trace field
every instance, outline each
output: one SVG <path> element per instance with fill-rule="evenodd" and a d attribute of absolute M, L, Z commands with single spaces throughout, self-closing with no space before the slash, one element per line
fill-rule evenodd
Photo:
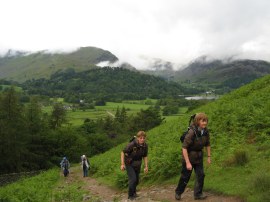
<path fill-rule="evenodd" d="M 109 115 L 110 116 L 114 116 L 118 107 L 120 108 L 125 107 L 128 115 L 134 114 L 138 113 L 141 109 L 146 109 L 150 106 L 156 102 L 156 100 L 133 100 L 131 101 L 124 101 L 120 103 L 112 102 L 107 102 L 105 106 L 96 106 L 95 109 L 79 110 L 81 109 L 71 110 L 67 110 L 67 116 L 68 122 L 75 126 L 77 126 L 82 125 L 84 121 L 86 118 L 93 119 L 103 118 Z M 176 116 L 179 116 L 187 111 L 187 107 L 181 107 L 183 108 L 179 108 L 179 114 L 178 114 L 171 116 L 165 116 L 166 120 L 172 118 Z M 47 106 L 42 109 L 46 113 L 50 114 L 52 110 L 52 106 Z M 55 100 L 62 103 L 64 99 L 59 98 Z M 69 105 L 71 104 L 65 103 L 63 104 L 65 105 Z"/>
<path fill-rule="evenodd" d="M 0 92 L 8 88 L 11 88 L 13 86 L 9 85 L 0 85 Z M 22 92 L 22 88 L 17 86 L 14 86 L 15 90 L 18 92 Z"/>

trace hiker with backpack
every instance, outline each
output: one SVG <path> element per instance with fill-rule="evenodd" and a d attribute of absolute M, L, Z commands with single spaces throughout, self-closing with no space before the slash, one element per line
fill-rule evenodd
<path fill-rule="evenodd" d="M 65 157 L 64 156 L 60 164 L 61 168 L 63 171 L 64 177 L 67 177 L 69 173 L 70 164 L 67 158 Z"/>
<path fill-rule="evenodd" d="M 210 165 L 211 161 L 210 142 L 209 132 L 207 128 L 208 122 L 208 118 L 206 114 L 202 113 L 194 114 L 190 119 L 188 131 L 184 133 L 181 137 L 182 145 L 182 167 L 181 176 L 177 187 L 175 191 L 175 200 L 181 200 L 181 194 L 184 192 L 185 188 L 189 181 L 193 169 L 195 170 L 196 180 L 194 190 L 194 200 L 202 200 L 206 198 L 206 196 L 202 194 L 204 182 L 205 173 L 204 175 L 203 158 L 203 148 L 206 147 L 207 153 L 207 161 Z"/>
<path fill-rule="evenodd" d="M 81 158 L 82 162 L 81 163 L 83 171 L 83 177 L 87 177 L 88 175 L 88 171 L 90 168 L 90 163 L 87 157 L 85 156 L 87 155 L 82 155 Z"/>
<path fill-rule="evenodd" d="M 122 171 L 126 170 L 127 172 L 129 184 L 128 195 L 128 199 L 133 200 L 137 197 L 138 197 L 136 188 L 139 182 L 139 176 L 141 168 L 142 160 L 143 158 L 144 162 L 144 167 L 145 165 L 144 172 L 147 173 L 148 171 L 148 157 L 147 159 L 148 151 L 148 146 L 145 141 L 146 141 L 146 133 L 143 131 L 139 131 L 137 134 L 123 150 L 121 153 L 121 169 Z"/>

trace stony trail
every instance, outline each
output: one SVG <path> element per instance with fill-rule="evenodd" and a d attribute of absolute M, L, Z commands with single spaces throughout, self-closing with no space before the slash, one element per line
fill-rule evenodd
<path fill-rule="evenodd" d="M 72 168 L 69 175 L 66 179 L 66 183 L 83 182 L 81 188 L 91 193 L 88 195 L 84 195 L 83 201 L 98 202 L 127 202 L 131 201 L 127 199 L 127 193 L 108 186 L 100 183 L 95 179 L 90 177 L 84 178 L 82 176 L 82 171 L 78 168 Z M 143 202 L 176 202 L 174 197 L 174 193 L 175 185 L 169 185 L 165 186 L 152 186 L 145 188 L 139 187 L 138 192 L 139 197 L 134 201 Z M 231 197 L 214 194 L 206 192 L 207 198 L 203 202 L 241 202 L 244 200 L 235 197 Z M 195 201 L 193 198 L 193 192 L 191 189 L 187 188 L 185 192 L 183 193 L 180 201 L 185 202 L 191 202 Z"/>

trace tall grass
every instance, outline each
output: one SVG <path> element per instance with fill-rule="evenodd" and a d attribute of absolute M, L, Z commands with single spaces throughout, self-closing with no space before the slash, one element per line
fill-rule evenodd
<path fill-rule="evenodd" d="M 21 180 L 15 183 L 8 185 L 4 187 L 0 188 L 0 200 L 9 202 L 34 201 L 32 202 L 44 201 L 44 202 L 48 201 L 52 201 L 53 197 L 53 189 L 59 179 L 59 171 L 56 169 L 52 169 L 34 177 L 29 178 Z"/>
<path fill-rule="evenodd" d="M 83 196 L 87 192 L 81 188 L 82 184 L 74 181 L 68 182 L 68 178 L 64 178 L 59 172 L 59 169 L 52 169 L 43 173 L 34 177 L 24 179 L 9 185 L 0 188 L 0 201 L 7 202 L 19 202 L 23 201 L 32 202 L 53 202 L 51 201 L 59 202 L 70 201 L 75 202 L 79 202 L 83 200 Z"/>
<path fill-rule="evenodd" d="M 270 201 L 270 176 L 269 174 L 265 174 L 265 172 L 262 172 L 262 173 L 255 175 L 250 182 L 250 192 L 251 194 L 249 198 L 249 201 Z"/>

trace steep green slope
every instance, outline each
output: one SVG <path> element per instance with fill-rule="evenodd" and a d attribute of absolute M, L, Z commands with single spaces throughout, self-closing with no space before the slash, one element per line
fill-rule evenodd
<path fill-rule="evenodd" d="M 211 133 L 212 155 L 212 166 L 205 165 L 206 176 L 205 185 L 206 189 L 221 193 L 239 196 L 250 201 L 269 201 L 270 175 L 270 124 L 270 76 L 266 76 L 251 83 L 229 94 L 224 96 L 217 101 L 204 106 L 197 109 L 196 112 L 206 112 L 209 116 L 209 128 Z M 190 113 L 182 117 L 173 119 L 148 132 L 149 156 L 149 162 L 150 171 L 148 175 L 142 175 L 142 182 L 147 183 L 160 183 L 165 181 L 176 184 L 180 174 L 181 145 L 179 141 L 179 136 L 186 128 L 187 123 Z M 118 187 L 123 187 L 126 183 L 126 173 L 122 173 L 119 169 L 120 163 L 120 152 L 124 145 L 123 144 L 101 155 L 91 158 L 94 175 Z"/>
<path fill-rule="evenodd" d="M 27 178 L 23 178 L 18 181 L 2 187 L 0 187 L 0 201 L 9 202 L 19 202 L 23 201 L 34 202 L 41 202 L 64 201 L 72 201 L 74 202 L 79 201 L 83 201 L 83 195 L 90 194 L 80 188 L 84 185 L 84 182 L 80 182 L 80 184 L 74 180 L 70 183 L 67 178 L 61 177 L 59 168 L 55 168 L 50 170 L 49 170 L 38 175 L 33 177 Z"/>
<path fill-rule="evenodd" d="M 93 47 L 82 47 L 76 51 L 69 53 L 56 53 L 54 54 L 43 51 L 27 55 L 28 54 L 21 54 L 13 56 L 0 57 L 0 78 L 11 79 L 17 81 L 23 81 L 34 78 L 48 78 L 52 74 L 59 70 L 71 68 L 75 69 L 77 71 L 88 70 L 96 66 L 97 63 L 104 61 L 114 62 L 118 60 L 118 58 L 108 51 Z"/>

